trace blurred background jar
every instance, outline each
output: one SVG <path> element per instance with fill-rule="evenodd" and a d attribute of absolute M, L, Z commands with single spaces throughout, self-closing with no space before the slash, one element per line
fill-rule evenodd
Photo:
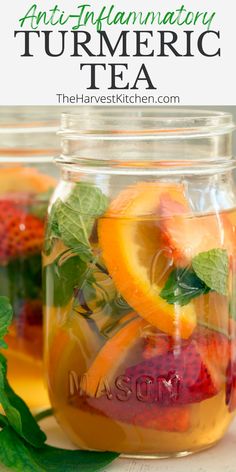
<path fill-rule="evenodd" d="M 8 359 L 9 379 L 12 386 L 31 408 L 38 409 L 48 404 L 47 392 L 44 386 L 42 366 L 42 296 L 41 273 L 41 253 L 44 230 L 44 222 L 49 198 L 57 182 L 57 169 L 53 162 L 53 158 L 58 152 L 58 138 L 56 134 L 58 127 L 60 111 L 56 108 L 38 107 L 0 107 L 0 295 L 8 296 L 14 308 L 14 318 L 7 340 L 9 348 L 6 353 Z"/>

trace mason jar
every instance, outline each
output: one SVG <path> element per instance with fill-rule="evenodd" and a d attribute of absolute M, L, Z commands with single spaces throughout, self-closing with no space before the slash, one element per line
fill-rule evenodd
<path fill-rule="evenodd" d="M 236 412 L 236 295 L 235 291 L 236 243 L 236 198 L 233 174 L 235 162 L 232 156 L 232 116 L 226 113 L 176 108 L 109 108 L 62 115 L 61 132 L 62 151 L 57 163 L 61 171 L 61 180 L 51 200 L 44 246 L 44 282 L 46 365 L 49 394 L 58 421 L 73 442 L 81 449 L 116 451 L 127 456 L 158 457 L 183 456 L 212 446 L 224 435 Z"/>
<path fill-rule="evenodd" d="M 0 261 L 0 295 L 9 297 L 14 311 L 14 318 L 7 337 L 8 350 L 5 351 L 8 361 L 9 380 L 14 389 L 34 410 L 48 405 L 48 396 L 43 377 L 42 357 L 43 351 L 42 316 L 42 303 L 41 254 L 44 230 L 44 223 L 49 198 L 57 182 L 58 172 L 53 163 L 53 157 L 59 150 L 57 132 L 59 121 L 55 114 L 44 108 L 24 108 L 9 107 L 0 109 Z"/>

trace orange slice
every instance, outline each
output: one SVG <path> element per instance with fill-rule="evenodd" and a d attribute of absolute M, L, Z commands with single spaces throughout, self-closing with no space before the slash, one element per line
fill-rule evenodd
<path fill-rule="evenodd" d="M 7 192 L 31 192 L 42 193 L 47 191 L 51 188 L 54 188 L 56 184 L 56 180 L 52 177 L 45 174 L 40 173 L 37 169 L 25 167 L 20 165 L 16 165 L 18 166 L 2 168 L 0 172 L 0 194 L 3 194 Z"/>
<path fill-rule="evenodd" d="M 142 330 L 146 323 L 143 319 L 138 318 L 133 320 L 120 329 L 113 337 L 109 339 L 99 352 L 86 374 L 85 379 L 84 389 L 87 395 L 94 397 L 98 397 L 102 395 L 102 388 L 107 385 L 109 387 L 110 382 L 118 366 L 127 354 L 127 349 L 131 348 L 134 342 L 136 342 L 138 335 L 141 334 Z"/>
<path fill-rule="evenodd" d="M 159 295 L 168 275 L 171 264 L 168 248 L 161 249 L 161 242 L 160 223 L 158 219 L 160 200 L 163 193 L 169 193 L 178 203 L 187 204 L 184 195 L 184 190 L 182 185 L 166 183 L 142 182 L 123 190 L 112 203 L 106 214 L 98 223 L 98 234 L 104 260 L 118 290 L 135 311 L 152 325 L 169 334 L 186 338 L 190 336 L 196 324 L 196 319 L 194 307 L 192 303 L 182 307 L 178 305 L 170 305 L 163 299 Z"/>
<path fill-rule="evenodd" d="M 172 195 L 166 193 L 161 197 L 160 204 L 160 214 L 162 218 L 161 223 L 163 234 L 163 242 L 171 249 L 171 253 L 177 265 L 185 266 L 191 263 L 192 258 L 201 252 L 208 251 L 215 248 L 223 248 L 228 249 L 230 255 L 234 252 L 234 242 L 233 226 L 228 218 L 226 214 L 220 213 L 208 215 L 197 216 L 193 214 L 187 202 L 183 203 L 179 203 Z"/>

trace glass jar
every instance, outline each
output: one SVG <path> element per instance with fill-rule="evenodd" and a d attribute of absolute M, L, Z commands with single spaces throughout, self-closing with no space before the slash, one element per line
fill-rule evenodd
<path fill-rule="evenodd" d="M 77 446 L 84 449 L 116 451 L 128 456 L 157 457 L 182 456 L 211 446 L 224 435 L 236 411 L 236 295 L 235 290 L 236 198 L 233 174 L 235 163 L 231 155 L 233 123 L 231 114 L 210 111 L 174 109 L 117 108 L 89 111 L 83 110 L 77 115 L 63 115 L 61 128 L 62 154 L 57 160 L 61 170 L 61 181 L 51 201 L 44 250 L 44 274 L 46 329 L 46 366 L 50 399 L 59 423 Z"/>
<path fill-rule="evenodd" d="M 0 295 L 8 296 L 14 308 L 14 318 L 6 340 L 9 346 L 6 352 L 8 363 L 9 380 L 14 389 L 34 410 L 48 405 L 48 396 L 43 377 L 42 360 L 43 343 L 42 324 L 42 305 L 41 254 L 43 239 L 45 218 L 49 198 L 57 182 L 58 172 L 52 161 L 53 157 L 59 150 L 57 132 L 60 120 L 49 114 L 47 109 L 43 108 L 13 108 L 1 109 L 0 120 Z"/>

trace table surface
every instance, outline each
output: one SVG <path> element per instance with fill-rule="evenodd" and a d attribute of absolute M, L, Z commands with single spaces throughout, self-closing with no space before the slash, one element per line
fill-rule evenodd
<path fill-rule="evenodd" d="M 118 459 L 102 472 L 186 472 L 236 472 L 236 456 L 235 452 L 236 444 L 236 420 L 235 420 L 229 431 L 222 441 L 220 442 L 214 447 L 206 451 L 183 458 L 177 459 L 145 460 L 138 460 Z M 53 418 L 42 420 L 41 425 L 47 434 L 49 443 L 55 446 L 73 449 L 73 445 L 68 440 Z M 2 472 L 8 470 L 0 466 L 0 471 Z"/>

